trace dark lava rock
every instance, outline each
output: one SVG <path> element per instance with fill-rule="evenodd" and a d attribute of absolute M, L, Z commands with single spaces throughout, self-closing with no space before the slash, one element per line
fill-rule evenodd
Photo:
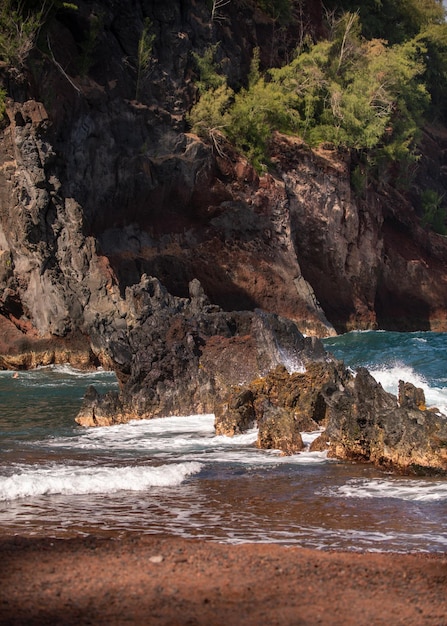
<path fill-rule="evenodd" d="M 144 276 L 140 283 L 126 291 L 127 312 L 122 329 L 117 330 L 116 325 L 99 322 L 96 328 L 95 342 L 105 348 L 112 367 L 116 372 L 121 385 L 119 416 L 110 418 L 110 422 L 161 416 L 213 412 L 216 404 L 224 399 L 231 385 L 245 384 L 266 374 L 280 363 L 288 362 L 301 367 L 312 359 L 323 359 L 325 354 L 320 341 L 303 337 L 293 321 L 260 311 L 224 312 L 219 307 L 210 304 L 199 282 L 195 280 L 190 283 L 190 298 L 180 298 L 171 295 L 157 279 Z M 98 402 L 96 398 L 90 409 L 87 401 L 76 421 L 83 425 L 95 425 L 94 408 Z"/>
<path fill-rule="evenodd" d="M 335 394 L 331 399 L 327 399 L 329 413 L 326 434 L 330 442 L 329 455 L 337 458 L 367 461 L 380 466 L 393 468 L 407 472 L 425 472 L 429 470 L 447 471 L 447 417 L 436 412 L 418 408 L 411 398 L 417 397 L 421 401 L 421 390 L 417 390 L 410 383 L 400 384 L 401 389 L 405 387 L 405 402 L 400 404 L 395 396 L 383 390 L 365 368 L 359 368 L 356 377 L 350 380 L 342 393 Z M 425 401 L 421 404 L 425 407 Z"/>
<path fill-rule="evenodd" d="M 256 425 L 259 429 L 257 445 L 262 448 L 275 448 L 288 455 L 298 452 L 303 448 L 300 432 L 327 428 L 312 445 L 310 450 L 328 450 L 330 457 L 366 462 L 408 473 L 447 472 L 447 418 L 434 409 L 426 411 L 423 391 L 408 383 L 400 382 L 399 398 L 383 390 L 382 386 L 362 367 L 354 377 L 340 362 L 328 360 L 306 363 L 306 371 L 290 373 L 283 367 L 278 367 L 265 377 L 255 380 L 245 388 L 233 388 L 223 403 L 215 407 L 217 433 L 231 435 L 242 432 Z"/>
<path fill-rule="evenodd" d="M 318 430 L 326 424 L 328 407 L 325 399 L 341 388 L 348 374 L 340 363 L 329 359 L 324 353 L 316 360 L 306 359 L 303 371 L 289 373 L 284 366 L 278 366 L 266 376 L 255 380 L 245 389 L 235 388 L 231 389 L 225 401 L 215 406 L 215 427 L 218 434 L 232 435 L 237 434 L 257 425 L 259 429 L 257 445 L 262 448 L 272 448 L 281 450 L 284 454 L 292 454 L 301 450 L 303 446 L 300 432 Z"/>

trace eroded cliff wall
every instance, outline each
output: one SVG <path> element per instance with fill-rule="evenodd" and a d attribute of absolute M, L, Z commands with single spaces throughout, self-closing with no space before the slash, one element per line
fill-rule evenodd
<path fill-rule="evenodd" d="M 194 53 L 202 54 L 209 45 L 218 43 L 219 61 L 233 87 L 244 84 L 254 46 L 260 47 L 264 65 L 276 54 L 285 54 L 298 35 L 291 30 L 282 49 L 275 38 L 275 24 L 247 2 L 227 4 L 224 19 L 212 21 L 208 4 L 194 0 L 109 2 L 78 1 L 78 11 L 60 11 L 53 19 L 19 75 L 2 68 L 2 81 L 8 93 L 0 137 L 0 312 L 4 319 L 4 351 L 20 349 L 16 328 L 29 339 L 80 335 L 88 339 L 104 335 L 108 326 L 125 331 L 125 288 L 139 283 L 143 274 L 156 276 L 174 296 L 187 297 L 189 281 L 198 278 L 211 301 L 228 311 L 259 308 L 294 319 L 304 333 L 323 335 L 354 328 L 447 329 L 447 239 L 422 230 L 411 201 L 386 184 L 357 198 L 350 188 L 350 157 L 329 150 L 311 151 L 295 139 L 275 135 L 272 172 L 261 176 L 228 145 L 218 151 L 190 133 L 185 116 L 196 98 Z M 138 43 L 146 17 L 155 36 L 150 66 L 137 89 Z M 305 23 L 312 34 L 321 29 L 318 11 Z M 442 155 L 438 160 L 437 185 L 444 184 Z M 8 345 L 8 323 L 15 328 Z"/>

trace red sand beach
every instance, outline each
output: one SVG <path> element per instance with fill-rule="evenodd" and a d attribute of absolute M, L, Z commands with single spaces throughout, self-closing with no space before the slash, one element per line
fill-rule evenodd
<path fill-rule="evenodd" d="M 236 546 L 147 535 L 127 535 L 119 539 L 103 537 L 62 539 L 0 538 L 0 625 L 76 624 L 109 625 L 129 624 L 144 625 L 200 625 L 215 626 L 304 625 L 357 626 L 368 625 L 447 626 L 447 555 L 410 555 L 325 552 L 268 544 L 247 544 Z"/>

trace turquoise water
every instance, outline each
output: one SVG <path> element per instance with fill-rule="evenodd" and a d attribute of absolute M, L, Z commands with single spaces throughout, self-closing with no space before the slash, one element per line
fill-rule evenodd
<path fill-rule="evenodd" d="M 447 333 L 419 332 L 405 333 L 380 331 L 350 332 L 341 336 L 324 340 L 325 348 L 337 357 L 343 359 L 347 365 L 354 367 L 365 366 L 372 370 L 386 370 L 391 371 L 395 368 L 401 368 L 406 372 L 412 371 L 417 376 L 428 384 L 437 387 L 447 387 Z"/>
<path fill-rule="evenodd" d="M 389 391 L 396 394 L 399 380 L 409 381 L 424 389 L 428 404 L 437 406 L 447 414 L 447 333 L 420 332 L 406 333 L 378 331 L 350 332 L 341 336 L 324 340 L 325 348 L 337 358 L 341 359 L 354 370 L 361 366 L 367 367 L 378 381 Z"/>
<path fill-rule="evenodd" d="M 159 533 L 233 543 L 250 542 L 271 542 L 319 548 L 378 551 L 445 551 L 447 547 L 447 479 L 399 477 L 369 467 L 329 461 L 323 453 L 304 452 L 287 458 L 276 452 L 255 449 L 256 431 L 232 439 L 214 436 L 213 416 L 176 416 L 105 428 L 85 429 L 73 422 L 88 384 L 93 384 L 101 391 L 117 387 L 114 375 L 107 372 L 82 373 L 63 366 L 23 372 L 15 379 L 11 372 L 0 372 L 0 527 L 3 534 L 62 536 L 96 533 L 119 536 L 125 533 Z M 366 364 L 387 389 L 395 393 L 400 377 L 424 387 L 428 401 L 447 411 L 447 335 L 431 333 L 367 333 L 353 333 L 324 341 L 328 350 L 353 368 Z M 319 433 L 307 433 L 304 441 L 311 442 Z"/>

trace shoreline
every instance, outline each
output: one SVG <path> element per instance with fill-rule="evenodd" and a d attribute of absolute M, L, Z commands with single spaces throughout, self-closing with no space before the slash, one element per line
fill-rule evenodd
<path fill-rule="evenodd" d="M 273 544 L 244 544 L 232 545 L 160 535 L 126 534 L 120 537 L 97 535 L 59 539 L 42 537 L 0 536 L 0 625 L 87 624 L 103 625 L 136 624 L 215 626 L 302 625 L 353 626 L 387 624 L 413 626 L 447 626 L 447 553 L 381 553 L 324 551 Z"/>

